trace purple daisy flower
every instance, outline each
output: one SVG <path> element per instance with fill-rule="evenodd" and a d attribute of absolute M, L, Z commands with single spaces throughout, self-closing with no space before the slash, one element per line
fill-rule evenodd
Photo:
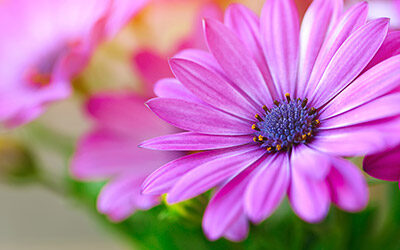
<path fill-rule="evenodd" d="M 341 157 L 359 156 L 379 151 L 400 143 L 399 109 L 400 94 L 395 92 L 400 82 L 400 56 L 395 56 L 398 43 L 395 33 L 388 33 L 389 19 L 366 21 L 368 6 L 364 1 L 343 12 L 341 0 L 315 0 L 309 8 L 300 27 L 295 4 L 290 0 L 268 0 L 265 4 L 260 19 L 243 5 L 233 5 L 227 10 L 224 24 L 207 18 L 204 23 L 204 30 L 209 52 L 194 50 L 183 51 L 169 62 L 177 79 L 163 79 L 156 85 L 155 92 L 159 97 L 148 101 L 149 108 L 161 118 L 171 124 L 188 132 L 164 136 L 144 142 L 141 146 L 149 149 L 203 151 L 180 158 L 161 167 L 147 178 L 143 185 L 143 192 L 147 194 L 157 194 L 167 193 L 167 202 L 174 203 L 192 198 L 212 188 L 217 189 L 206 210 L 203 220 L 203 227 L 208 238 L 213 240 L 223 236 L 237 241 L 247 236 L 247 218 L 256 224 L 270 216 L 286 195 L 295 213 L 305 221 L 313 223 L 321 221 L 327 215 L 331 201 L 345 211 L 359 211 L 366 206 L 368 199 L 368 189 L 362 174 L 357 167 Z"/>

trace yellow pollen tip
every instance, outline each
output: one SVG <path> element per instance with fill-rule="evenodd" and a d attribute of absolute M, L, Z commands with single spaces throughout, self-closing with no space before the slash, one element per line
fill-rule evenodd
<path fill-rule="evenodd" d="M 311 132 L 307 133 L 307 136 L 310 137 L 311 136 Z"/>
<path fill-rule="evenodd" d="M 291 98 L 290 99 L 290 94 L 288 93 L 286 93 L 285 96 L 287 100 L 288 104 L 290 102 Z"/>
<path fill-rule="evenodd" d="M 253 124 L 251 128 L 254 130 L 259 131 L 261 130 L 255 125 L 257 124 Z"/>
<path fill-rule="evenodd" d="M 265 105 L 263 105 L 262 108 L 263 108 L 265 112 L 269 112 L 269 110 L 267 106 Z"/>
<path fill-rule="evenodd" d="M 258 138 L 255 136 L 254 135 L 253 140 L 254 142 L 258 142 Z"/>
<path fill-rule="evenodd" d="M 320 122 L 317 118 L 317 120 L 315 120 L 315 124 L 318 125 L 320 124 Z"/>
<path fill-rule="evenodd" d="M 272 149 L 272 147 L 268 147 L 267 150 L 267 151 L 271 151 Z"/>
<path fill-rule="evenodd" d="M 306 140 L 307 139 L 307 135 L 305 134 L 302 135 L 302 140 Z"/>
<path fill-rule="evenodd" d="M 310 115 L 314 114 L 316 111 L 317 110 L 313 107 L 312 107 L 309 112 Z"/>
<path fill-rule="evenodd" d="M 255 118 L 261 122 L 262 120 L 263 122 L 263 120 L 259 114 L 257 114 L 256 113 Z"/>
<path fill-rule="evenodd" d="M 282 148 L 280 144 L 278 144 L 277 146 L 276 144 L 276 148 L 279 152 Z"/>
<path fill-rule="evenodd" d="M 265 138 L 261 135 L 259 135 L 258 138 L 259 141 L 263 141 L 264 139 Z"/>

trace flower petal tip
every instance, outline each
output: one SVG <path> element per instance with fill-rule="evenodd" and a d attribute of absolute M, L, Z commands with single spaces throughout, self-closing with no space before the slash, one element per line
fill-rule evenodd
<path fill-rule="evenodd" d="M 146 101 L 144 104 L 148 109 L 152 110 L 152 105 L 155 99 L 159 99 L 157 97 L 156 98 L 152 98 Z"/>
<path fill-rule="evenodd" d="M 322 222 L 323 222 L 326 217 L 327 213 L 326 214 L 318 216 L 309 216 L 307 217 L 299 215 L 298 216 L 304 221 L 311 224 L 318 224 Z"/>
<path fill-rule="evenodd" d="M 152 139 L 148 140 L 142 142 L 137 145 L 138 148 L 145 149 L 155 149 L 153 148 L 152 148 L 149 142 L 149 141 Z"/>
<path fill-rule="evenodd" d="M 209 30 L 210 28 L 217 23 L 218 23 L 220 22 L 212 18 L 203 18 L 203 27 L 205 31 Z"/>
<path fill-rule="evenodd" d="M 265 216 L 260 216 L 256 214 L 248 214 L 248 216 L 247 214 L 248 218 L 253 224 L 258 225 L 266 219 Z"/>
<path fill-rule="evenodd" d="M 184 200 L 182 199 L 177 199 L 179 198 L 175 196 L 170 194 L 169 192 L 166 197 L 166 202 L 171 205 L 178 203 L 182 201 Z"/>
<path fill-rule="evenodd" d="M 211 241 L 215 241 L 222 237 L 222 233 L 217 231 L 220 231 L 218 230 L 209 225 L 207 225 L 207 220 L 203 219 L 202 224 L 203 231 L 207 239 Z"/>
<path fill-rule="evenodd" d="M 152 176 L 148 176 L 143 182 L 140 188 L 140 193 L 144 195 L 148 195 L 152 194 L 151 184 L 152 184 L 153 179 L 149 178 Z"/>
<path fill-rule="evenodd" d="M 154 193 L 152 192 L 151 185 L 147 183 L 146 185 L 145 183 L 141 186 L 140 193 L 140 194 L 145 195 L 153 195 Z"/>

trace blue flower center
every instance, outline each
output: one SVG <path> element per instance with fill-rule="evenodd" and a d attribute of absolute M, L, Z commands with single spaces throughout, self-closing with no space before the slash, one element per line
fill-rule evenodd
<path fill-rule="evenodd" d="M 264 147 L 268 152 L 289 151 L 294 145 L 303 144 L 309 142 L 316 133 L 319 123 L 317 110 L 314 108 L 309 108 L 307 105 L 307 98 L 303 99 L 291 99 L 289 94 L 285 94 L 286 100 L 282 101 L 274 101 L 274 106 L 270 109 L 264 105 L 263 108 L 266 114 L 256 114 L 255 117 L 258 121 L 251 126 L 254 131 L 254 141 Z"/>

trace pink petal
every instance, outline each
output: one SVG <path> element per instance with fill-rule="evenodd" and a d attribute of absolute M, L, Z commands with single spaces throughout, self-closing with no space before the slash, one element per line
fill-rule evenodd
<path fill-rule="evenodd" d="M 178 80 L 193 93 L 205 102 L 217 108 L 227 112 L 250 120 L 254 120 L 254 116 L 257 112 L 253 105 L 246 100 L 237 90 L 221 77 L 217 74 L 192 61 L 181 59 L 172 59 L 170 62 L 172 69 Z"/>
<path fill-rule="evenodd" d="M 317 85 L 325 71 L 328 65 L 334 56 L 337 51 L 347 38 L 356 30 L 365 23 L 367 17 L 368 11 L 368 5 L 366 2 L 362 2 L 355 5 L 346 11 L 342 16 L 338 22 L 325 40 L 320 51 L 315 63 L 314 67 L 309 80 L 304 97 L 310 97 L 314 91 Z"/>
<path fill-rule="evenodd" d="M 153 88 L 154 84 L 159 80 L 163 78 L 171 77 L 173 76 L 168 63 L 167 57 L 159 54 L 157 52 L 150 50 L 144 49 L 140 51 L 133 55 L 132 59 L 132 63 L 137 71 L 138 71 L 140 76 L 146 85 L 147 90 L 150 94 Z"/>
<path fill-rule="evenodd" d="M 328 30 L 337 20 L 338 15 L 342 13 L 343 3 L 341 0 L 315 0 L 308 9 L 302 21 L 300 33 L 300 51 L 299 70 L 297 92 L 297 96 L 303 96 L 314 65 L 323 43 L 327 35 Z"/>
<path fill-rule="evenodd" d="M 154 89 L 154 93 L 159 97 L 176 99 L 185 100 L 192 102 L 201 104 L 205 104 L 204 102 L 199 99 L 177 80 L 173 78 L 166 78 L 161 80 L 160 80 L 155 84 Z"/>
<path fill-rule="evenodd" d="M 179 50 L 191 48 L 194 48 L 202 50 L 207 50 L 207 46 L 204 39 L 204 35 L 202 21 L 206 18 L 212 18 L 218 20 L 222 20 L 223 15 L 223 11 L 219 5 L 215 2 L 210 2 L 206 1 L 201 3 L 201 7 L 197 12 L 192 25 L 192 31 L 187 38 L 183 43 L 179 45 Z"/>
<path fill-rule="evenodd" d="M 268 87 L 270 93 L 274 100 L 278 98 L 277 92 L 274 84 L 272 78 L 271 74 L 265 58 L 263 52 L 260 35 L 260 25 L 258 16 L 248 8 L 240 4 L 233 3 L 229 6 L 225 12 L 225 25 L 232 29 L 241 40 L 246 45 L 247 49 L 251 52 L 253 57 L 264 77 L 264 79 Z"/>
<path fill-rule="evenodd" d="M 168 193 L 167 198 L 168 203 L 175 203 L 192 198 L 220 184 L 224 181 L 229 179 L 233 176 L 252 164 L 265 154 L 265 150 L 261 149 L 257 146 L 252 147 L 248 146 L 236 151 L 236 154 L 232 155 L 228 158 L 222 158 L 207 162 L 200 165 L 183 176 L 172 188 Z"/>
<path fill-rule="evenodd" d="M 359 156 L 370 154 L 391 148 L 397 145 L 400 139 L 400 128 L 399 124 L 400 120 L 392 118 L 380 121 L 372 122 L 356 126 L 319 131 L 309 146 L 313 148 L 333 155 L 350 157 Z"/>
<path fill-rule="evenodd" d="M 395 56 L 388 59 L 375 66 L 360 76 L 322 109 L 321 112 L 321 119 L 325 119 L 350 110 L 381 96 L 389 93 L 399 87 L 400 75 L 400 56 Z"/>
<path fill-rule="evenodd" d="M 240 216 L 239 219 L 230 226 L 226 231 L 224 235 L 224 237 L 230 240 L 230 241 L 239 242 L 247 238 L 249 229 L 249 224 L 246 217 L 243 215 L 244 216 Z"/>
<path fill-rule="evenodd" d="M 258 167 L 259 164 L 263 162 L 263 160 L 261 160 L 244 170 L 221 188 L 210 201 L 204 214 L 203 221 L 203 228 L 206 235 L 210 240 L 215 240 L 223 236 L 229 228 L 237 222 L 244 213 L 243 206 L 243 190 L 245 190 L 248 183 L 254 173 L 254 169 Z"/>
<path fill-rule="evenodd" d="M 247 48 L 243 44 L 235 34 L 225 26 L 219 22 L 214 20 L 209 19 L 204 22 L 205 33 L 209 49 L 216 59 L 227 75 L 233 82 L 243 93 L 248 95 L 259 106 L 272 104 L 272 98 L 268 90 L 265 82 L 261 73 Z"/>
<path fill-rule="evenodd" d="M 299 20 L 296 7 L 292 0 L 268 0 L 264 5 L 261 15 L 261 37 L 265 56 L 267 60 L 271 74 L 278 92 L 282 97 L 286 93 L 294 94 L 297 79 L 299 52 Z"/>
<path fill-rule="evenodd" d="M 383 61 L 393 56 L 398 55 L 400 54 L 400 31 L 396 30 L 397 31 L 389 31 L 387 36 L 385 40 L 380 48 L 374 57 L 364 70 L 365 71 L 369 69 Z"/>
<path fill-rule="evenodd" d="M 361 73 L 361 72 L 367 65 L 381 46 L 386 36 L 388 30 L 389 22 L 387 19 L 379 19 L 370 22 L 363 26 L 352 34 L 342 45 L 337 51 L 328 65 L 312 96 L 310 105 L 320 107 L 344 88 Z"/>
<path fill-rule="evenodd" d="M 5 126 L 8 128 L 14 128 L 29 122 L 35 119 L 40 116 L 43 112 L 43 106 L 35 106 L 37 107 L 32 107 L 25 109 L 21 110 L 16 114 L 10 118 L 5 122 Z M 7 105 L 9 105 L 9 103 L 6 104 L 1 107 L 1 100 L 0 103 L 0 120 L 2 120 L 1 116 L 5 118 L 2 119 L 6 119 L 7 115 L 2 115 L 10 110 Z"/>
<path fill-rule="evenodd" d="M 365 157 L 363 164 L 364 171 L 370 175 L 376 178 L 389 181 L 400 181 L 400 146 L 378 153 L 371 155 Z"/>
<path fill-rule="evenodd" d="M 175 126 L 182 129 L 200 133 L 220 135 L 244 135 L 252 133 L 251 127 L 251 123 L 214 109 L 207 106 L 176 99 L 162 98 L 155 98 L 148 101 L 147 104 L 152 111 L 162 119 Z"/>
<path fill-rule="evenodd" d="M 131 175 L 127 174 L 126 176 L 115 179 L 110 182 L 104 186 L 98 198 L 97 204 L 99 212 L 107 215 L 112 221 L 116 222 L 121 221 L 125 219 L 131 215 L 136 209 L 146 210 L 158 204 L 159 200 L 156 196 L 148 195 L 148 196 L 140 194 L 140 186 L 144 178 L 142 177 L 138 177 L 135 175 Z"/>
<path fill-rule="evenodd" d="M 356 125 L 362 123 L 369 122 L 381 119 L 392 117 L 400 114 L 400 93 L 396 93 L 387 95 L 377 99 L 346 112 L 342 113 L 330 118 L 326 119 L 321 119 L 320 129 L 329 129 L 349 126 Z"/>
<path fill-rule="evenodd" d="M 222 159 L 229 158 L 233 155 L 236 155 L 239 151 L 247 150 L 248 146 L 242 146 L 240 147 L 218 150 L 207 151 L 190 155 L 188 155 L 170 162 L 161 167 L 148 176 L 144 182 L 142 186 L 143 193 L 148 194 L 160 194 L 167 193 L 174 184 L 183 176 L 191 170 L 197 167 L 197 166 L 211 162 L 217 159 Z"/>
<path fill-rule="evenodd" d="M 324 179 L 328 174 L 330 170 L 331 164 L 330 157 L 327 157 L 327 155 L 311 148 L 305 145 L 300 145 L 293 148 L 290 160 L 292 168 L 296 168 L 301 173 L 309 178 L 320 180 Z"/>
<path fill-rule="evenodd" d="M 252 142 L 252 136 L 224 136 L 208 135 L 189 132 L 182 133 L 169 135 L 154 138 L 146 141 L 139 145 L 142 147 L 155 150 L 174 150 L 189 151 L 206 150 L 224 148 L 242 145 Z"/>
<path fill-rule="evenodd" d="M 290 173 L 288 162 L 286 153 L 275 157 L 270 157 L 269 161 L 265 161 L 261 164 L 254 177 L 250 181 L 245 192 L 245 200 L 244 204 L 246 213 L 254 223 L 259 223 L 271 215 L 278 206 L 286 194 L 289 183 Z"/>
<path fill-rule="evenodd" d="M 135 15 L 144 7 L 152 1 L 148 0 L 134 0 L 136 1 L 128 0 L 113 0 L 112 10 L 112 14 L 107 21 L 106 30 L 108 37 L 113 36 L 119 31 L 120 31 L 123 26 L 128 23 L 131 18 Z"/>
<path fill-rule="evenodd" d="M 105 128 L 136 137 L 138 141 L 144 140 L 148 138 L 165 134 L 173 131 L 170 126 L 167 125 L 144 106 L 146 100 L 142 97 L 127 93 L 115 93 L 111 94 L 107 93 L 100 93 L 91 97 L 87 103 L 86 108 L 89 115 Z M 132 131 L 133 128 L 141 133 L 136 133 Z"/>
<path fill-rule="evenodd" d="M 292 166 L 292 172 L 291 182 L 288 195 L 289 196 L 289 200 L 294 211 L 299 217 L 306 221 L 311 223 L 315 223 L 319 222 L 324 219 L 327 214 L 329 210 L 330 200 L 329 188 L 325 180 L 318 180 L 312 179 L 302 174 L 299 170 Z"/>
<path fill-rule="evenodd" d="M 139 140 L 114 131 L 103 129 L 97 129 L 83 137 L 78 144 L 77 148 L 72 160 L 70 170 L 73 176 L 79 179 L 86 180 L 95 180 L 102 179 L 118 175 L 122 172 L 134 169 L 138 175 L 144 175 L 149 173 L 154 170 L 159 166 L 172 159 L 174 155 L 167 152 L 145 150 L 137 147 Z"/>
<path fill-rule="evenodd" d="M 359 169 L 353 164 L 350 161 L 339 158 L 333 158 L 332 160 L 333 166 L 329 175 L 328 180 L 331 191 L 331 197 L 332 201 L 340 208 L 347 211 L 352 212 L 356 212 L 362 210 L 367 205 L 368 201 L 368 187 L 363 175 Z"/>
<path fill-rule="evenodd" d="M 216 60 L 212 54 L 206 51 L 201 50 L 197 49 L 188 49 L 181 51 L 173 57 L 187 60 L 195 62 L 208 69 L 213 71 L 213 72 L 218 74 L 222 77 L 227 80 L 229 80 L 225 73 Z"/>
<path fill-rule="evenodd" d="M 143 99 L 130 94 L 116 94 L 99 94 L 91 97 L 87 104 L 87 108 L 95 123 L 95 128 L 84 136 L 79 142 L 71 164 L 71 171 L 74 176 L 81 179 L 89 179 L 108 178 L 128 169 L 134 169 L 139 174 L 147 174 L 154 170 L 155 168 L 176 157 L 176 153 L 156 151 L 151 151 L 138 148 L 137 145 L 145 139 L 167 133 L 172 132 L 172 128 L 159 119 L 146 108 L 143 103 Z"/>

